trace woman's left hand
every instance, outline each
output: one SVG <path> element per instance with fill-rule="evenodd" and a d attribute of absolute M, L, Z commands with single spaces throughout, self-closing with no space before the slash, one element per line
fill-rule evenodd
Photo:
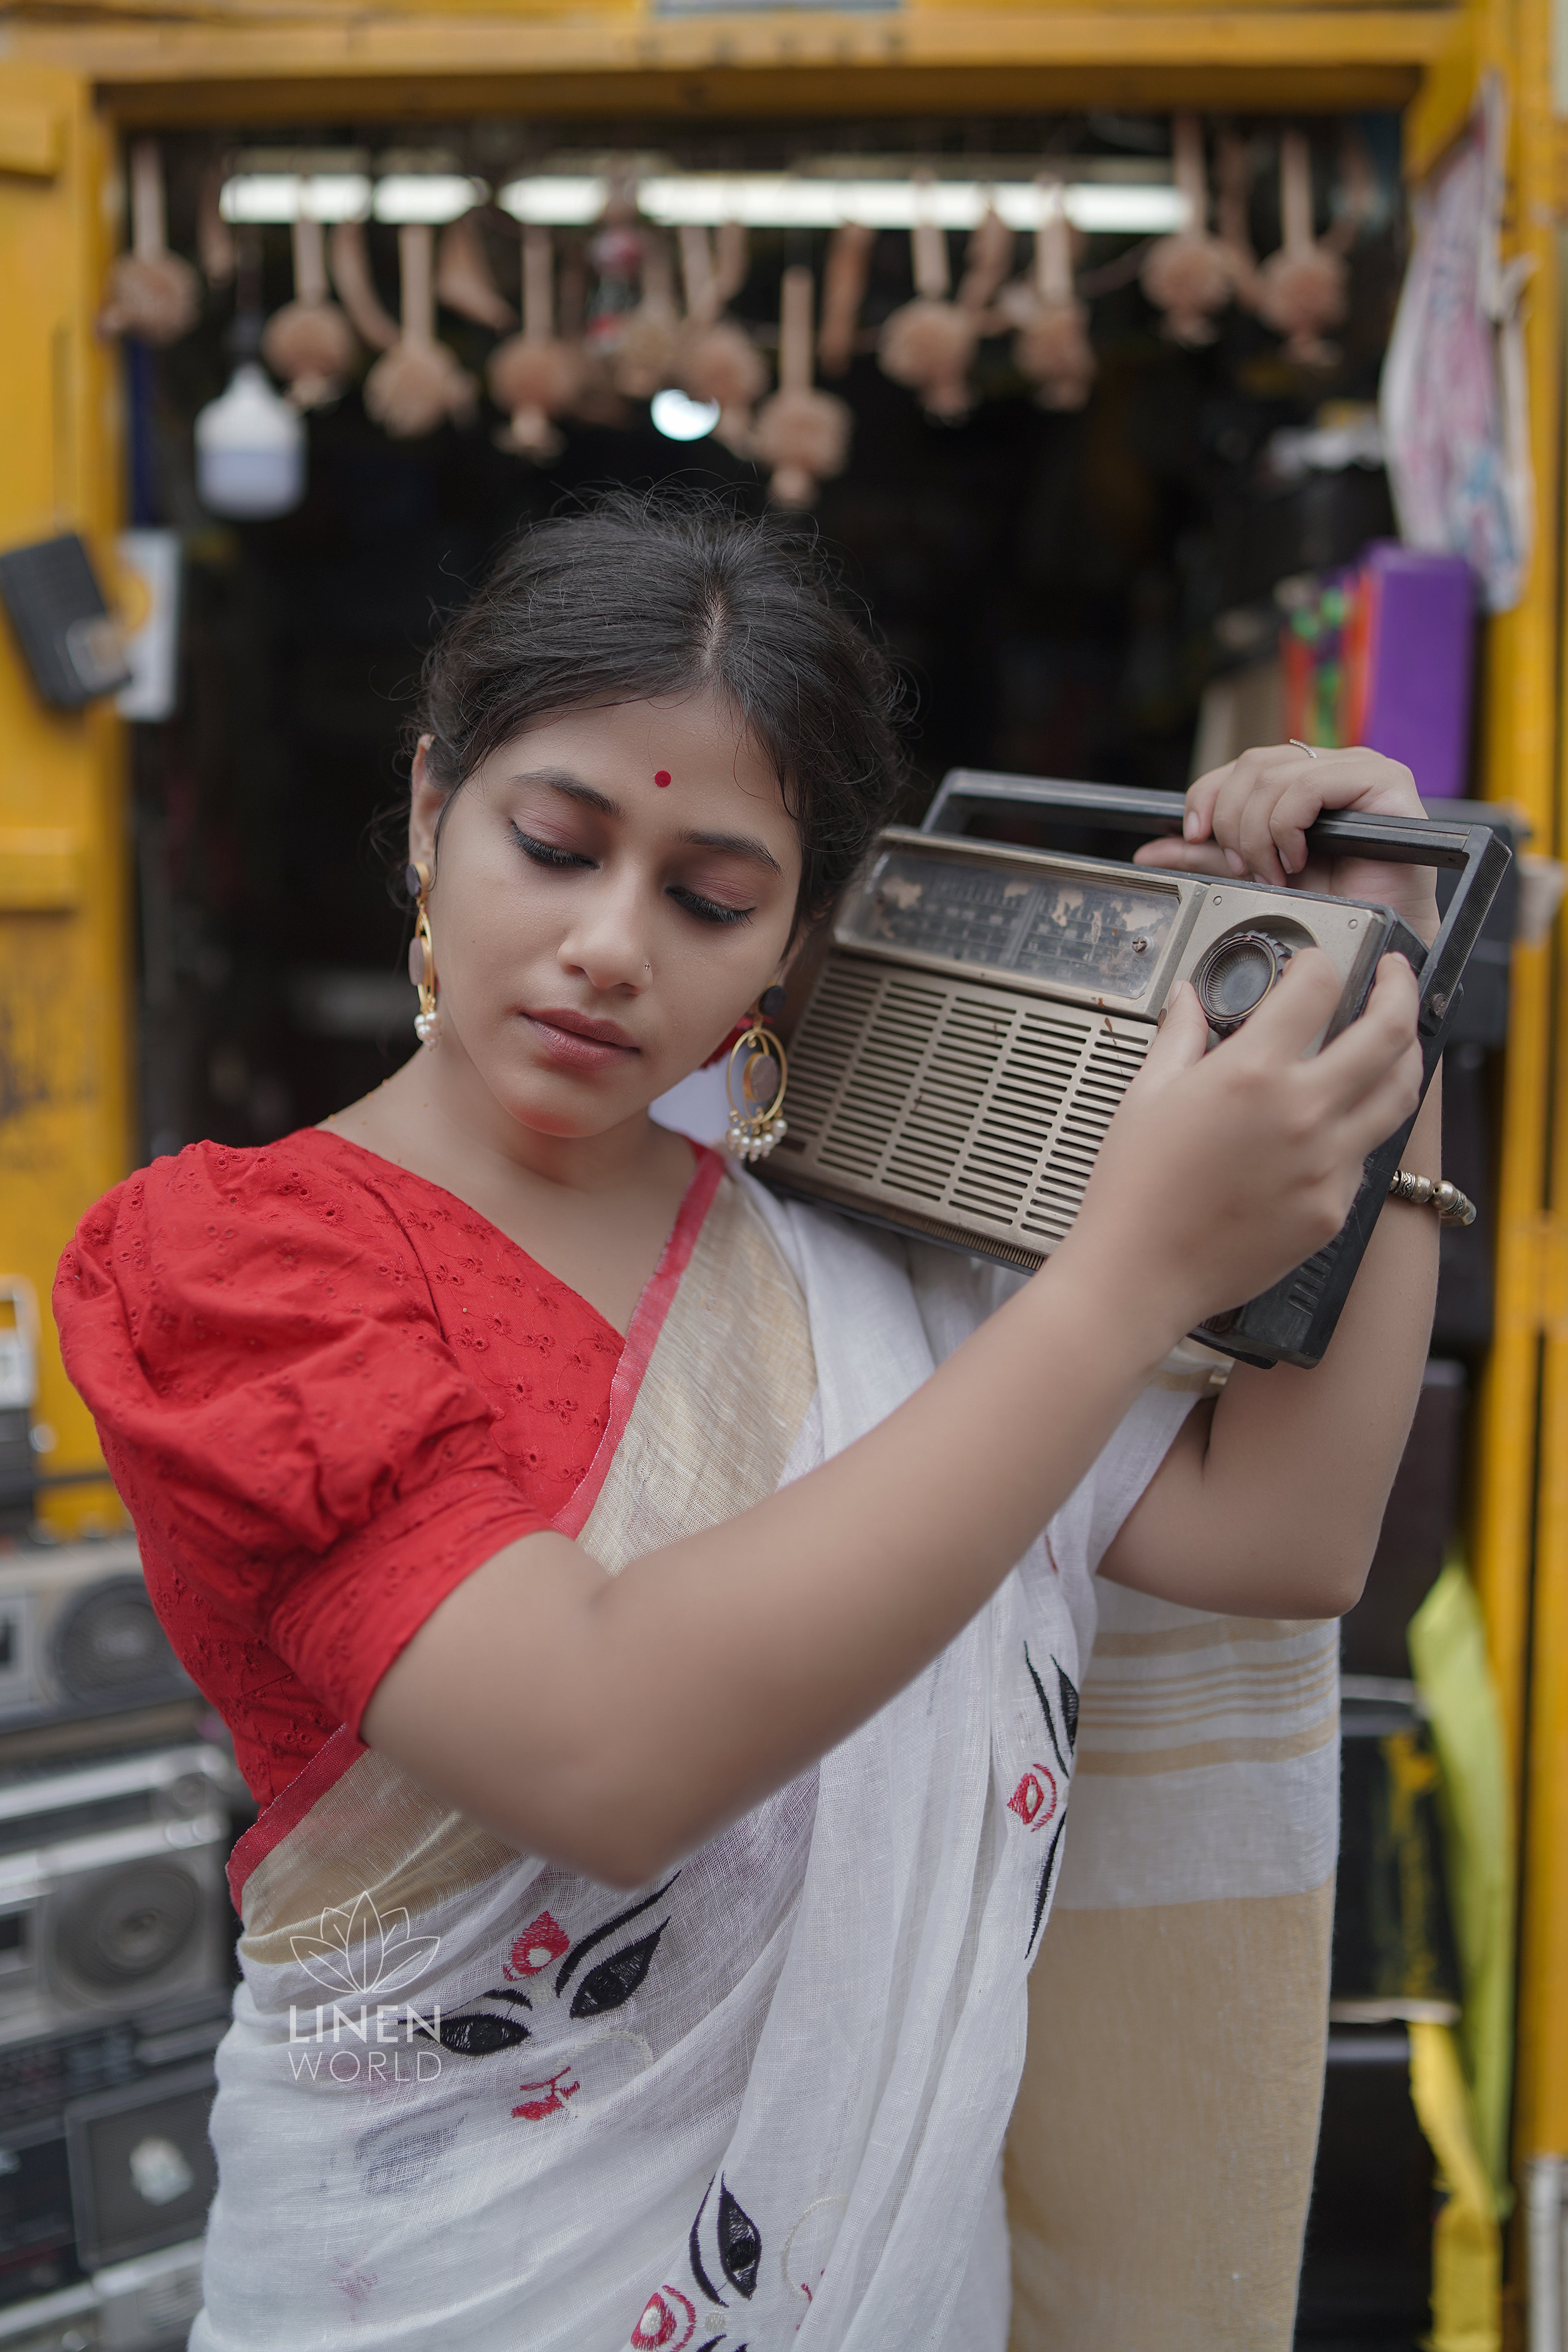
<path fill-rule="evenodd" d="M 1360 748 L 1308 751 L 1288 744 L 1253 749 L 1197 780 L 1187 790 L 1183 837 L 1151 841 L 1135 851 L 1136 863 L 1364 899 L 1387 906 L 1428 943 L 1435 937 L 1438 919 L 1432 868 L 1359 858 L 1308 859 L 1305 831 L 1323 809 L 1422 819 L 1426 814 L 1409 769 L 1375 751 Z"/>

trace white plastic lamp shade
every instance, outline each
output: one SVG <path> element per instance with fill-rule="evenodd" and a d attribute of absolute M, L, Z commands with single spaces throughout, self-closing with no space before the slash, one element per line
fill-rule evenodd
<path fill-rule="evenodd" d="M 713 432 L 721 414 L 719 403 L 695 400 L 679 389 L 666 388 L 654 394 L 650 405 L 651 419 L 656 429 L 664 436 L 679 442 L 695 441 Z"/>
<path fill-rule="evenodd" d="M 259 364 L 249 361 L 238 366 L 226 392 L 198 413 L 194 426 L 197 492 L 204 507 L 214 515 L 244 519 L 273 517 L 290 511 L 303 500 L 306 485 L 306 431 L 300 416 L 275 391 Z"/>

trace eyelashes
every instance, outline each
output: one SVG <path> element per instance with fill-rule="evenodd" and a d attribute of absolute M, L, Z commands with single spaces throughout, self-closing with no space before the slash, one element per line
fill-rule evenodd
<path fill-rule="evenodd" d="M 730 907 L 680 886 L 672 886 L 666 894 L 686 912 L 704 923 L 727 926 L 749 922 L 755 908 Z M 514 823 L 511 829 L 517 845 L 534 865 L 554 871 L 592 870 L 594 860 L 528 835 Z"/>
<path fill-rule="evenodd" d="M 728 907 L 679 887 L 672 887 L 668 895 L 690 912 L 704 921 L 724 925 L 745 923 L 750 920 L 754 909 Z"/>

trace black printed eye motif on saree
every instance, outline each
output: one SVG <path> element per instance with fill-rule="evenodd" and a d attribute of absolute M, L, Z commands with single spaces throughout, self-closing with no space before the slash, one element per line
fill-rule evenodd
<path fill-rule="evenodd" d="M 538 2057 L 560 2055 L 562 2063 L 517 2085 L 523 2100 L 512 2108 L 513 2118 L 532 2123 L 561 2113 L 583 2087 L 578 2066 L 589 2051 L 612 2040 L 639 2073 L 653 2060 L 646 2038 L 624 2026 L 571 2038 L 564 2053 L 555 2046 L 563 2005 L 569 2026 L 606 2017 L 630 2002 L 647 1979 L 669 1918 L 640 1926 L 674 1885 L 678 1871 L 653 1893 L 602 1922 L 574 1943 L 548 1909 L 538 1914 L 516 1938 L 499 1973 L 509 1982 L 483 1991 L 467 2008 L 442 2017 L 437 2033 L 442 2047 L 457 2057 L 489 2058 L 539 2041 Z"/>
<path fill-rule="evenodd" d="M 1031 1761 L 1008 1801 L 1008 1807 L 1030 1832 L 1051 1827 L 1050 1839 L 1039 1879 L 1031 1927 L 1026 1950 L 1032 1950 L 1040 1927 L 1054 1875 L 1065 1819 L 1063 1788 L 1071 1778 L 1079 1719 L 1079 1692 L 1054 1655 L 1051 1661 L 1056 1677 L 1061 1734 L 1044 1684 L 1025 1643 L 1024 1659 L 1042 1714 L 1055 1769 L 1042 1761 Z"/>
<path fill-rule="evenodd" d="M 757 2292 L 764 2248 L 760 2231 L 719 2173 L 709 2183 L 689 2232 L 688 2257 L 693 2283 L 707 2307 L 700 2315 L 695 2297 L 667 2281 L 651 2294 L 628 2341 L 635 2352 L 747 2352 L 746 2342 L 733 2342 L 732 2296 L 747 2305 Z M 701 2328 L 706 2331 L 700 2346 L 693 2343 Z"/>

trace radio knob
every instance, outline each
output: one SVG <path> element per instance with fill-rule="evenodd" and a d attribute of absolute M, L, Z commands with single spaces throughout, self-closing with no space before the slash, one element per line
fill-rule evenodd
<path fill-rule="evenodd" d="M 1221 1037 L 1229 1034 L 1251 1013 L 1277 982 L 1292 952 L 1289 944 L 1260 930 L 1233 931 L 1211 944 L 1193 971 L 1193 984 L 1209 1024 Z"/>

